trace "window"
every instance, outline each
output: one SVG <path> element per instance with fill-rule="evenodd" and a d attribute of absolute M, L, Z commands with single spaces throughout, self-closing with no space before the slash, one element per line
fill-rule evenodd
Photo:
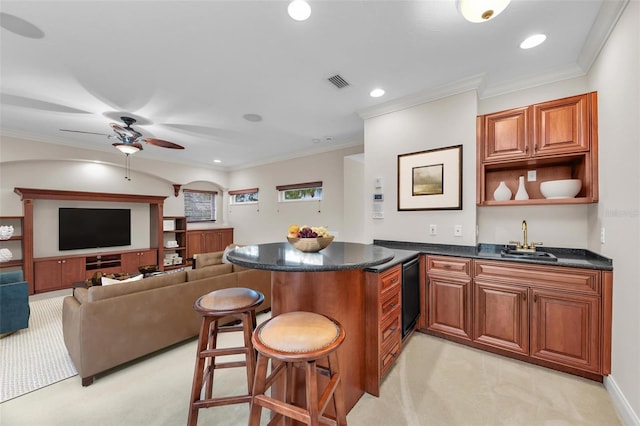
<path fill-rule="evenodd" d="M 183 190 L 185 209 L 185 215 L 188 222 L 216 221 L 216 198 L 217 192 L 213 191 L 205 191 L 187 190 Z"/>
<path fill-rule="evenodd" d="M 322 186 L 322 181 L 312 182 L 306 183 L 285 185 L 277 186 L 276 188 L 279 192 L 279 202 L 302 201 L 317 201 L 322 200 L 323 189 Z"/>
<path fill-rule="evenodd" d="M 256 204 L 259 200 L 259 188 L 250 188 L 252 189 L 234 190 L 229 190 L 230 200 L 230 204 Z"/>

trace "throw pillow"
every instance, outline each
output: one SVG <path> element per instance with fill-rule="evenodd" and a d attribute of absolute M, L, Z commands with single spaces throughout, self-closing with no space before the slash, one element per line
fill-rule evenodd
<path fill-rule="evenodd" d="M 144 275 L 140 274 L 133 277 L 123 280 L 118 280 L 105 277 L 102 277 L 101 280 L 103 286 L 107 285 L 124 283 L 137 281 L 143 279 Z"/>

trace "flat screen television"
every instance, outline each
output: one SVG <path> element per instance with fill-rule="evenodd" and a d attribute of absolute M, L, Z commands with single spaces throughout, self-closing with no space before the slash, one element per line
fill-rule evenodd
<path fill-rule="evenodd" d="M 131 244 L 131 213 L 130 209 L 82 208 L 59 208 L 59 250 L 66 250 L 126 246 Z"/>

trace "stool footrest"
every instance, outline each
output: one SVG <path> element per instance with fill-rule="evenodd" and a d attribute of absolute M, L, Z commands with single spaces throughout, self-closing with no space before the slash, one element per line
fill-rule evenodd
<path fill-rule="evenodd" d="M 212 357 L 232 355 L 241 354 L 246 354 L 249 349 L 242 347 L 235 347 L 231 348 L 208 349 L 200 352 L 199 355 L 200 358 Z"/>
<path fill-rule="evenodd" d="M 243 361 L 235 361 L 233 362 L 228 362 L 215 364 L 214 368 L 217 369 L 232 368 L 241 367 L 245 367 L 247 362 Z"/>
<path fill-rule="evenodd" d="M 251 402 L 251 395 L 240 395 L 236 396 L 229 396 L 200 400 L 193 402 L 192 405 L 193 407 L 198 409 L 219 406 Z"/>
<path fill-rule="evenodd" d="M 232 326 L 222 326 L 218 328 L 218 333 L 222 333 L 233 332 L 243 331 L 243 325 L 236 325 Z"/>

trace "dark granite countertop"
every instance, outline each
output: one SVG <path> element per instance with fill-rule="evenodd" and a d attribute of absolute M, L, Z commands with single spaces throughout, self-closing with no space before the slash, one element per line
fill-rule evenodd
<path fill-rule="evenodd" d="M 538 247 L 536 251 L 551 253 L 558 259 L 554 261 L 542 259 L 515 259 L 502 257 L 501 252 L 506 246 L 494 244 L 480 244 L 476 247 L 440 244 L 419 243 L 382 240 L 374 240 L 374 244 L 393 249 L 416 251 L 422 254 L 440 255 L 512 262 L 531 264 L 540 264 L 553 266 L 574 267 L 604 270 L 613 270 L 613 261 L 610 259 L 588 250 L 582 249 L 544 247 Z"/>
<path fill-rule="evenodd" d="M 326 248 L 316 253 L 307 253 L 296 249 L 287 242 L 278 242 L 240 247 L 233 250 L 227 256 L 228 260 L 232 263 L 249 268 L 289 272 L 312 272 L 363 269 L 391 261 L 395 255 L 393 250 L 377 245 L 340 242 L 334 242 Z"/>
<path fill-rule="evenodd" d="M 411 250 L 391 248 L 395 255 L 393 259 L 387 262 L 377 265 L 366 268 L 366 271 L 375 272 L 381 272 L 386 270 L 398 264 L 404 263 L 420 255 L 422 252 L 415 250 Z"/>

